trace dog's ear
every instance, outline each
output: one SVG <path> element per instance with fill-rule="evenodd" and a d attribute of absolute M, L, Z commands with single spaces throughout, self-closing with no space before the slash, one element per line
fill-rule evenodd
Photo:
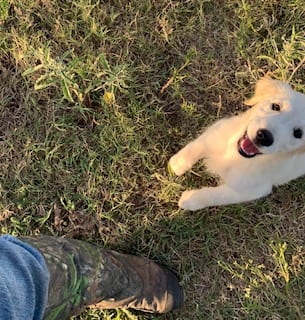
<path fill-rule="evenodd" d="M 284 82 L 279 80 L 275 80 L 267 76 L 264 77 L 257 81 L 255 88 L 255 92 L 253 96 L 249 99 L 245 101 L 246 106 L 247 105 L 252 106 L 256 104 L 263 99 L 269 97 L 279 98 L 281 97 L 290 96 L 293 91 L 290 85 Z"/>

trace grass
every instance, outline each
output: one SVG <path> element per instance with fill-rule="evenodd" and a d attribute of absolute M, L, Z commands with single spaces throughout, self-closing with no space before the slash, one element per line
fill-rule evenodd
<path fill-rule="evenodd" d="M 305 12 L 303 0 L 283 1 L 234 0 L 230 1 L 167 1 L 137 0 L 97 1 L 87 0 L 73 1 L 3 0 L 0 4 L 0 109 L 1 115 L 0 130 L 0 224 L 1 232 L 19 235 L 42 233 L 79 238 L 117 250 L 145 256 L 167 265 L 178 273 L 186 293 L 186 303 L 181 311 L 158 317 L 133 311 L 119 310 L 104 311 L 88 310 L 79 319 L 141 320 L 146 319 L 304 319 L 305 263 L 304 245 L 305 235 L 304 178 L 275 189 L 271 196 L 252 203 L 203 210 L 195 213 L 183 212 L 177 208 L 177 200 L 183 189 L 215 182 L 199 163 L 191 172 L 180 178 L 173 177 L 167 170 L 168 159 L 205 126 L 217 119 L 244 110 L 243 100 L 251 95 L 255 81 L 268 71 L 276 78 L 289 81 L 297 90 L 304 92 Z"/>

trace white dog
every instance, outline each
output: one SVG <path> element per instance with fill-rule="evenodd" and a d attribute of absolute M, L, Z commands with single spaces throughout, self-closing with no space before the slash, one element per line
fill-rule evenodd
<path fill-rule="evenodd" d="M 295 91 L 286 83 L 265 76 L 257 82 L 254 96 L 244 103 L 253 107 L 240 115 L 220 120 L 215 123 L 196 139 L 188 144 L 170 159 L 169 166 L 176 175 L 180 176 L 188 170 L 200 159 L 204 159 L 207 170 L 220 177 L 223 183 L 216 187 L 206 187 L 196 190 L 184 191 L 179 201 L 179 207 L 188 210 L 198 210 L 210 206 L 225 205 L 253 200 L 270 194 L 273 186 L 280 185 L 305 174 L 305 95 Z"/>

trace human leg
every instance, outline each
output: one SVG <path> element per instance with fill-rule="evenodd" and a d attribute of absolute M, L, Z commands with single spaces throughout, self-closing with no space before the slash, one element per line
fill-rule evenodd
<path fill-rule="evenodd" d="M 154 262 L 145 258 L 133 256 L 99 248 L 83 241 L 56 237 L 41 236 L 37 237 L 21 237 L 20 239 L 36 248 L 44 256 L 50 275 L 50 281 L 48 303 L 45 313 L 45 319 L 66 319 L 70 316 L 78 314 L 90 305 L 101 309 L 120 308 L 131 308 L 148 312 L 165 313 L 178 308 L 182 305 L 183 301 L 182 289 L 173 273 Z"/>
<path fill-rule="evenodd" d="M 16 238 L 8 235 L 0 236 L 0 290 L 1 294 L 0 301 L 0 319 L 22 320 L 26 319 L 41 320 L 43 316 L 47 302 L 47 297 L 49 278 L 49 273 L 43 257 L 37 250 L 28 244 L 23 242 Z"/>

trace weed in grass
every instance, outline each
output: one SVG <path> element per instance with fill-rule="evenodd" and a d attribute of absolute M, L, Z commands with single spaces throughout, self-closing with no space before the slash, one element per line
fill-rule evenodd
<path fill-rule="evenodd" d="M 0 22 L 2 23 L 7 19 L 9 14 L 9 10 L 10 4 L 8 0 L 3 0 L 2 2 L 1 0 L 0 7 Z"/>
<path fill-rule="evenodd" d="M 304 306 L 300 306 L 300 301 L 295 295 L 296 289 L 295 285 L 303 281 L 304 274 L 295 274 L 289 266 L 285 252 L 287 248 L 287 243 L 277 243 L 271 242 L 270 247 L 273 252 L 273 263 L 269 267 L 264 264 L 257 264 L 251 259 L 240 263 L 236 261 L 232 264 L 228 264 L 221 261 L 218 262 L 220 267 L 231 274 L 231 280 L 228 284 L 228 288 L 232 293 L 238 291 L 240 298 L 240 302 L 245 313 L 249 318 L 253 318 L 261 317 L 268 318 L 276 316 L 281 318 L 285 315 L 290 319 L 303 319 Z M 303 294 L 301 294 L 301 299 L 303 299 Z"/>

